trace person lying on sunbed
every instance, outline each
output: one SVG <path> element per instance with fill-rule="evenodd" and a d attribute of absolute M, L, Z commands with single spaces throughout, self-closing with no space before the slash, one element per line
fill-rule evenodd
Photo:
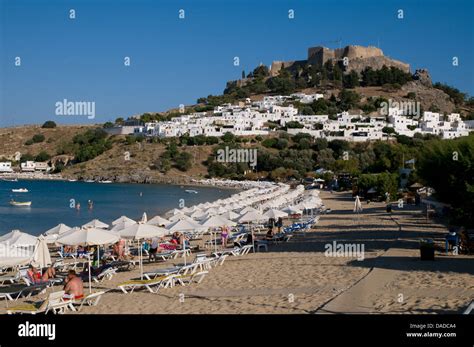
<path fill-rule="evenodd" d="M 86 247 L 78 246 L 77 251 L 77 256 L 78 258 L 82 258 L 86 256 L 88 252 L 88 248 Z"/>
<path fill-rule="evenodd" d="M 67 277 L 65 281 L 64 289 L 65 293 L 65 298 L 72 299 L 70 298 L 79 299 L 83 298 L 84 294 L 83 289 L 83 282 L 80 277 L 77 276 L 74 270 L 70 270 Z"/>

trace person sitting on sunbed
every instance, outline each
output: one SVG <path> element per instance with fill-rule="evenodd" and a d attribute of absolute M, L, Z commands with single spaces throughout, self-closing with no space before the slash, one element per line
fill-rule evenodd
<path fill-rule="evenodd" d="M 45 281 L 47 281 L 51 279 L 55 278 L 56 274 L 56 272 L 53 266 L 49 266 L 44 272 L 42 276 L 42 280 Z"/>
<path fill-rule="evenodd" d="M 87 253 L 88 252 L 87 247 L 85 247 L 79 246 L 77 249 L 77 257 L 79 258 L 83 258 Z"/>
<path fill-rule="evenodd" d="M 189 242 L 188 238 L 183 234 L 185 233 L 178 233 L 177 241 L 179 246 L 181 246 L 182 249 L 185 245 L 186 248 L 189 248 Z"/>
<path fill-rule="evenodd" d="M 274 233 L 273 232 L 273 228 L 271 225 L 268 229 L 267 234 L 266 232 L 265 239 L 268 240 L 272 240 L 273 238 Z"/>
<path fill-rule="evenodd" d="M 41 273 L 39 272 L 37 268 L 32 265 L 30 265 L 28 270 L 27 272 L 27 276 L 29 281 L 34 284 L 40 284 L 43 282 Z"/>
<path fill-rule="evenodd" d="M 469 254 L 473 251 L 474 251 L 474 240 L 471 240 L 471 239 L 468 232 L 467 231 L 464 227 L 461 227 L 460 232 L 460 243 L 461 249 L 464 253 Z"/>
<path fill-rule="evenodd" d="M 65 298 L 69 298 L 80 299 L 84 297 L 83 284 L 83 282 L 80 277 L 77 276 L 74 270 L 70 270 L 67 277 L 65 281 L 64 289 L 65 293 Z"/>
<path fill-rule="evenodd" d="M 276 223 L 276 225 L 278 229 L 278 233 L 282 232 L 281 231 L 282 225 L 283 227 L 283 222 L 282 217 L 279 217 Z"/>

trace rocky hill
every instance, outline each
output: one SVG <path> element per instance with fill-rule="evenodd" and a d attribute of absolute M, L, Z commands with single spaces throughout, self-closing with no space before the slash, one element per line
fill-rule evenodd
<path fill-rule="evenodd" d="M 374 115 L 378 114 L 375 101 L 381 99 L 397 101 L 418 101 L 422 109 L 446 113 L 459 112 L 464 117 L 473 118 L 474 110 L 472 99 L 466 100 L 465 95 L 454 88 L 445 85 L 433 84 L 428 70 L 424 69 L 416 70 L 412 75 L 408 64 L 386 57 L 380 49 L 373 47 L 348 46 L 341 49 L 331 50 L 324 47 L 313 47 L 308 49 L 308 56 L 306 60 L 273 63 L 270 69 L 260 66 L 241 80 L 228 82 L 227 87 L 222 95 L 201 98 L 196 105 L 186 106 L 186 113 L 213 110 L 214 106 L 228 102 L 241 102 L 245 105 L 245 99 L 260 100 L 266 95 L 279 94 L 287 95 L 296 92 L 303 92 L 307 94 L 322 93 L 329 105 L 338 105 L 341 93 L 348 90 L 357 95 L 358 101 L 352 104 L 350 111 Z M 192 164 L 187 170 L 182 171 L 173 166 L 167 171 L 156 169 L 160 156 L 166 151 L 167 145 L 158 141 L 130 143 L 125 136 L 113 136 L 108 138 L 106 148 L 78 163 L 74 163 L 74 155 L 82 145 L 80 141 L 74 144 L 73 137 L 103 125 L 93 126 L 59 126 L 55 128 L 47 129 L 35 125 L 0 129 L 0 158 L 14 161 L 18 153 L 31 158 L 46 153 L 52 162 L 73 163 L 73 165 L 66 165 L 62 172 L 63 177 L 101 180 L 103 179 L 121 182 L 163 182 L 185 184 L 192 178 L 203 178 L 208 172 L 208 168 L 203 163 L 213 151 L 213 145 L 180 146 L 180 152 L 188 152 Z M 178 110 L 169 110 L 164 112 L 152 113 L 136 116 L 143 121 L 164 120 L 179 114 Z M 332 107 L 331 112 L 345 111 L 343 103 L 339 109 Z M 254 146 L 260 142 L 252 139 Z M 346 58 L 349 65 L 343 65 Z M 90 155 L 86 150 L 83 155 Z M 125 153 L 129 154 L 127 160 Z"/>

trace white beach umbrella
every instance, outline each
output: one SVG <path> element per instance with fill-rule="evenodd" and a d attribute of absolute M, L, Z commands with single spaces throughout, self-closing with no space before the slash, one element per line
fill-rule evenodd
<path fill-rule="evenodd" d="M 270 218 L 278 219 L 280 217 L 287 217 L 288 215 L 288 213 L 275 209 L 270 209 L 264 213 L 263 216 Z"/>
<path fill-rule="evenodd" d="M 178 220 L 166 226 L 166 229 L 170 231 L 170 232 L 179 231 L 192 231 L 196 230 L 203 229 L 203 226 L 194 221 L 193 221 L 182 219 L 183 220 Z"/>
<path fill-rule="evenodd" d="M 180 209 L 175 208 L 171 210 L 165 213 L 167 214 L 164 215 L 168 216 L 172 216 L 178 214 L 184 214 L 184 212 Z"/>
<path fill-rule="evenodd" d="M 266 218 L 263 214 L 256 210 L 254 211 L 250 211 L 242 215 L 241 216 L 238 220 L 239 223 L 252 223 L 265 220 Z"/>
<path fill-rule="evenodd" d="M 226 212 L 221 215 L 225 218 L 226 218 L 230 220 L 234 220 L 238 218 L 239 216 L 240 215 L 232 211 L 228 211 Z"/>
<path fill-rule="evenodd" d="M 291 214 L 301 214 L 302 212 L 302 210 L 294 206 L 291 206 L 291 205 L 283 209 L 283 211 L 288 213 Z"/>
<path fill-rule="evenodd" d="M 207 213 L 199 209 L 199 210 L 194 211 L 190 216 L 191 218 L 196 219 L 200 219 L 204 217 L 205 216 L 207 216 Z"/>
<path fill-rule="evenodd" d="M 179 220 L 195 221 L 194 220 L 194 219 L 184 214 L 178 214 L 171 216 L 169 219 L 170 222 L 175 222 Z"/>
<path fill-rule="evenodd" d="M 217 207 L 217 214 L 222 214 L 228 211 L 227 209 L 222 206 L 221 205 L 218 209 Z"/>
<path fill-rule="evenodd" d="M 71 230 L 71 227 L 68 226 L 62 223 L 61 223 L 43 233 L 46 235 L 58 235 L 62 234 L 67 231 Z"/>
<path fill-rule="evenodd" d="M 362 209 L 362 204 L 361 204 L 359 196 L 357 195 L 354 202 L 354 207 L 353 211 L 356 212 L 362 212 L 363 208 Z"/>
<path fill-rule="evenodd" d="M 102 229 L 98 228 L 82 228 L 78 229 L 74 229 L 61 235 L 56 241 L 56 243 L 61 245 L 80 246 L 98 246 L 114 243 L 119 240 L 119 236 L 107 230 Z M 89 291 L 92 292 L 91 287 L 91 268 L 90 257 L 89 259 Z M 99 255 L 99 248 L 98 253 Z"/>
<path fill-rule="evenodd" d="M 364 211 L 363 210 L 361 202 L 359 196 L 357 195 L 354 202 L 354 208 L 353 210 L 356 214 L 357 212 L 357 223 L 360 228 L 360 212 Z"/>
<path fill-rule="evenodd" d="M 0 243 L 2 243 L 9 246 L 16 247 L 31 247 L 35 245 L 37 241 L 37 237 L 20 231 L 21 230 L 12 230 L 11 232 L 6 234 L 1 237 L 0 238 Z"/>
<path fill-rule="evenodd" d="M 215 207 L 211 207 L 207 209 L 204 212 L 209 215 L 214 215 L 218 214 L 218 212 L 216 208 Z"/>
<path fill-rule="evenodd" d="M 132 219 L 128 217 L 123 215 L 112 222 L 111 224 L 115 226 L 116 225 L 122 223 L 136 223 L 135 220 Z M 133 224 L 128 224 L 131 225 Z"/>
<path fill-rule="evenodd" d="M 89 222 L 81 226 L 84 228 L 92 227 L 93 228 L 108 229 L 109 227 L 109 225 L 97 219 L 94 219 Z"/>
<path fill-rule="evenodd" d="M 142 223 L 138 223 L 130 226 L 120 231 L 119 232 L 120 237 L 127 239 L 133 239 L 137 240 L 150 238 L 157 237 L 162 237 L 170 233 L 169 231 L 163 228 L 156 226 Z"/>
<path fill-rule="evenodd" d="M 170 221 L 158 215 L 152 218 L 148 221 L 147 220 L 147 224 L 153 225 L 157 225 L 159 226 L 163 225 L 167 225 L 171 223 Z"/>
<path fill-rule="evenodd" d="M 99 228 L 82 228 L 78 229 L 74 229 L 69 232 L 65 233 L 59 237 L 56 241 L 56 243 L 64 245 L 77 246 L 92 246 L 109 244 L 117 242 L 119 240 L 119 236 L 107 230 Z"/>
<path fill-rule="evenodd" d="M 133 225 L 137 224 L 138 223 L 132 220 L 128 221 L 129 220 L 124 220 L 120 222 L 116 224 L 115 224 L 111 230 L 111 231 L 116 232 L 117 232 L 126 228 Z"/>
<path fill-rule="evenodd" d="M 212 216 L 201 223 L 202 226 L 212 228 L 223 226 L 234 226 L 238 224 L 234 222 L 225 218 L 225 217 L 218 215 L 214 216 Z"/>
<path fill-rule="evenodd" d="M 240 212 L 241 215 L 246 214 L 248 212 L 253 212 L 258 211 L 258 210 L 250 206 L 246 206 L 248 207 L 243 208 Z"/>
<path fill-rule="evenodd" d="M 46 267 L 52 264 L 50 253 L 47 244 L 46 239 L 44 236 L 40 235 L 37 240 L 37 242 L 35 246 L 35 249 L 33 254 L 32 261 L 37 267 L 42 268 Z"/>

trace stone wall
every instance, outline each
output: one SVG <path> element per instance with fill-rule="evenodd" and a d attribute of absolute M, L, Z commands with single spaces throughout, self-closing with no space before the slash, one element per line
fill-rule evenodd
<path fill-rule="evenodd" d="M 332 50 L 325 47 L 317 46 L 319 47 L 312 47 L 308 49 L 308 62 L 320 67 L 324 65 L 329 60 L 338 61 L 347 57 L 349 65 L 346 68 L 346 72 L 353 70 L 360 72 L 367 67 L 370 66 L 375 70 L 382 68 L 384 64 L 389 67 L 394 66 L 406 72 L 410 71 L 409 65 L 399 61 L 391 59 L 388 57 L 384 56 L 383 51 L 379 48 L 371 46 L 367 47 L 359 46 L 347 46 L 343 48 Z"/>
<path fill-rule="evenodd" d="M 271 77 L 277 76 L 282 67 L 287 68 L 288 68 L 292 67 L 295 62 L 296 61 L 273 61 L 269 72 Z"/>

